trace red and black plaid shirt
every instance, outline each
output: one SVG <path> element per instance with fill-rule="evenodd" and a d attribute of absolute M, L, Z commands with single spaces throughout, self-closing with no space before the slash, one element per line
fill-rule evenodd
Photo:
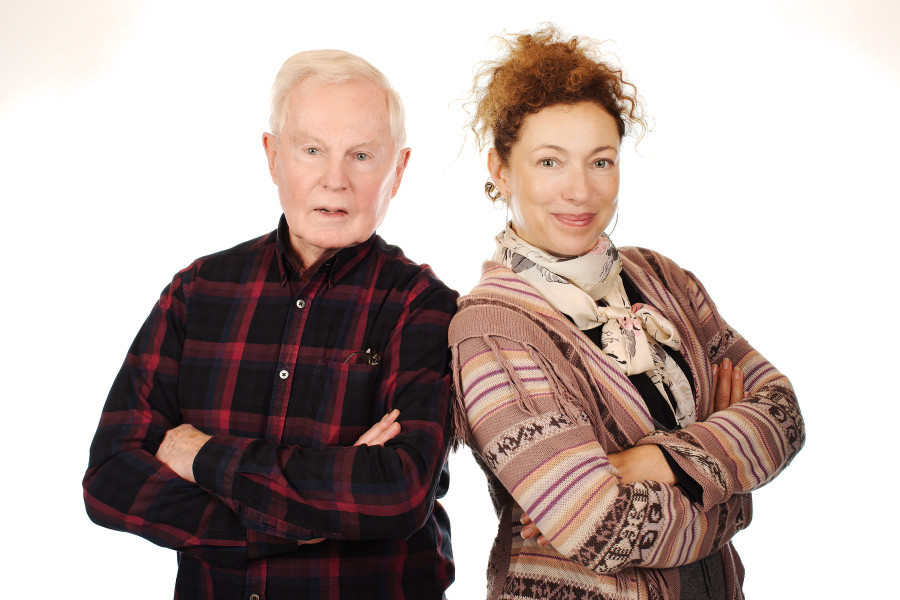
<path fill-rule="evenodd" d="M 180 553 L 175 597 L 212 599 L 347 598 L 439 598 L 454 579 L 447 514 L 435 499 L 446 493 L 449 390 L 447 331 L 458 297 L 426 268 L 415 264 L 375 235 L 363 244 L 340 251 L 304 282 L 286 259 L 287 229 L 283 217 L 277 232 L 199 260 L 175 276 L 139 332 L 112 387 L 94 439 L 83 489 L 88 513 L 97 524 L 134 533 Z M 196 485 L 181 479 L 153 457 L 167 430 L 186 422 L 213 436 L 193 461 Z M 351 446 L 361 434 L 393 408 L 399 409 L 402 432 L 383 447 Z M 297 540 L 326 537 L 323 543 L 298 546 Z"/>

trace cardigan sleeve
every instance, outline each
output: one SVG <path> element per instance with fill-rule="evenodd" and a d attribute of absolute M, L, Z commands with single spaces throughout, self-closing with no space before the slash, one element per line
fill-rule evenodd
<path fill-rule="evenodd" d="M 464 338 L 453 345 L 458 407 L 468 425 L 468 442 L 559 554 L 599 573 L 613 573 L 629 566 L 667 568 L 694 562 L 719 548 L 750 521 L 750 496 L 736 496 L 705 511 L 687 499 L 676 487 L 649 481 L 623 485 L 611 464 L 586 414 L 569 404 L 549 366 L 525 342 L 487 335 Z"/>
<path fill-rule="evenodd" d="M 690 272 L 679 270 L 684 277 L 669 279 L 670 288 L 686 297 L 696 314 L 696 332 L 704 345 L 710 364 L 717 364 L 727 358 L 744 373 L 748 397 L 726 409 L 716 412 L 682 430 L 652 433 L 637 444 L 660 444 L 703 489 L 703 508 L 726 501 L 731 495 L 751 492 L 770 481 L 784 469 L 804 445 L 805 427 L 793 389 L 787 378 L 782 374 L 723 320 L 703 286 Z M 712 407 L 712 399 L 708 397 L 702 406 Z"/>

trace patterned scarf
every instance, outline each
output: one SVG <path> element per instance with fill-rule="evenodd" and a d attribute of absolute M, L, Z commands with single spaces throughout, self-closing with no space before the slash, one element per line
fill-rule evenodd
<path fill-rule="evenodd" d="M 679 367 L 658 344 L 680 351 L 681 342 L 675 327 L 654 307 L 640 303 L 632 305 L 628 300 L 620 274 L 622 267 L 616 248 L 606 235 L 601 236 L 594 248 L 584 255 L 569 259 L 555 257 L 519 238 L 509 224 L 497 237 L 497 249 L 492 260 L 505 265 L 534 287 L 555 308 L 572 319 L 578 328 L 584 330 L 601 327 L 601 349 L 627 375 L 646 373 L 664 398 L 668 398 L 667 387 L 675 397 L 675 417 L 681 427 L 694 422 L 695 404 L 689 383 Z"/>

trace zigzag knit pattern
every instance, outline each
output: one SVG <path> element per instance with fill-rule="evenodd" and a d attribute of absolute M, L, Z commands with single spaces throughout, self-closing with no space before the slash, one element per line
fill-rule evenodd
<path fill-rule="evenodd" d="M 743 569 L 730 541 L 752 518 L 750 492 L 774 478 L 803 446 L 804 425 L 789 381 L 724 322 L 699 281 L 666 258 L 644 249 L 621 248 L 624 272 L 644 297 L 678 328 L 684 354 L 697 389 L 698 422 L 680 431 L 656 432 L 646 405 L 627 377 L 579 330 L 515 273 L 497 263 L 487 263 L 478 286 L 459 302 L 460 309 L 451 325 L 457 426 L 487 475 L 500 521 L 489 567 L 489 599 L 511 600 L 546 598 L 679 598 L 678 568 L 718 551 L 722 555 L 729 598 L 742 598 Z M 606 454 L 640 444 L 659 444 L 703 489 L 702 503 L 691 503 L 676 487 L 650 481 L 623 485 Z M 726 358 L 743 370 L 750 397 L 712 416 L 712 365 Z M 546 547 L 520 537 L 522 512 L 527 513 L 550 543 Z"/>

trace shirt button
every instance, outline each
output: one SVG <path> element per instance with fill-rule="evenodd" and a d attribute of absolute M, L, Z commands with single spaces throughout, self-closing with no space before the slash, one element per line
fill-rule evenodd
<path fill-rule="evenodd" d="M 285 378 L 286 380 L 289 376 L 289 372 L 286 370 L 281 370 L 279 373 L 279 377 L 284 380 Z"/>
<path fill-rule="evenodd" d="M 258 594 L 252 594 L 251 596 L 250 594 L 249 600 L 260 600 L 260 598 Z"/>
<path fill-rule="evenodd" d="M 302 309 L 305 307 L 306 303 L 303 299 L 299 299 L 296 301 L 296 305 L 298 309 Z"/>

